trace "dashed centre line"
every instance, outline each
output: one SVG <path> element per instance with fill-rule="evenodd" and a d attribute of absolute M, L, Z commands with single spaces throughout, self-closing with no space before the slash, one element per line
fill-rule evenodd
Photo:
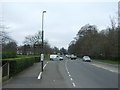
<path fill-rule="evenodd" d="M 75 83 L 72 83 L 74 87 L 76 87 Z"/>
<path fill-rule="evenodd" d="M 70 73 L 69 76 L 70 77 L 71 77 Z"/>
<path fill-rule="evenodd" d="M 76 87 L 75 83 L 73 81 L 73 77 L 72 79 L 69 71 L 68 72 L 67 64 L 67 60 L 65 64 L 66 69 L 71 81 L 72 81 L 73 88 L 74 87 Z"/>
<path fill-rule="evenodd" d="M 71 79 L 70 77 L 71 81 L 73 81 L 72 77 Z"/>

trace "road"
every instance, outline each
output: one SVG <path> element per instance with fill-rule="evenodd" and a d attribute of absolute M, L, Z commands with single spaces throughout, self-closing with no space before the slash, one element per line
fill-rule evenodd
<path fill-rule="evenodd" d="M 11 79 L 3 83 L 3 88 L 118 88 L 118 72 L 116 72 L 117 69 L 118 68 L 113 66 L 113 71 L 111 65 L 109 69 L 107 68 L 103 68 L 103 66 L 99 67 L 101 66 L 100 65 L 104 65 L 104 66 L 109 67 L 109 65 L 100 64 L 99 63 L 99 66 L 97 62 L 84 62 L 81 60 L 80 59 L 76 60 L 71 60 L 65 59 L 67 60 L 59 61 L 50 61 L 45 60 L 44 63 L 44 70 L 42 74 L 40 75 L 41 70 L 40 63 L 36 63 L 32 66 L 29 68 L 28 68 L 21 72 Z M 40 76 L 42 76 L 41 80 L 40 77 Z M 115 69 L 115 73 L 114 71 Z"/>

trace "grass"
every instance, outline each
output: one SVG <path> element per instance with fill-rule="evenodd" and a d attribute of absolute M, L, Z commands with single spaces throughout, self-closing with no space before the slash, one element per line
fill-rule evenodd
<path fill-rule="evenodd" d="M 11 58 L 1 59 L 4 60 L 21 60 L 21 58 L 27 58 L 36 57 L 40 57 L 36 55 L 17 55 L 17 57 L 15 58 Z"/>
<path fill-rule="evenodd" d="M 50 59 L 49 55 L 45 55 L 45 60 L 50 60 Z"/>
<path fill-rule="evenodd" d="M 120 61 L 107 60 L 94 59 L 93 60 L 93 61 L 104 62 L 102 63 L 114 64 L 120 64 Z"/>
<path fill-rule="evenodd" d="M 39 57 L 39 55 L 17 55 L 17 58 L 21 58 L 28 57 Z"/>
<path fill-rule="evenodd" d="M 22 58 L 26 58 L 37 57 L 41 57 L 38 55 L 17 55 L 17 57 L 15 58 L 11 58 L 1 59 L 4 60 L 20 60 Z M 49 58 L 50 60 L 49 55 L 45 55 L 45 60 L 49 60 Z"/>

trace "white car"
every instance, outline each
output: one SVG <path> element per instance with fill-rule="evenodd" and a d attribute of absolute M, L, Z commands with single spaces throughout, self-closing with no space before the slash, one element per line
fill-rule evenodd
<path fill-rule="evenodd" d="M 63 57 L 61 56 L 60 55 L 59 60 L 63 60 Z"/>
<path fill-rule="evenodd" d="M 91 60 L 89 56 L 84 56 L 83 59 L 83 61 L 87 62 L 91 62 Z"/>
<path fill-rule="evenodd" d="M 57 55 L 53 55 L 55 54 L 51 55 L 50 56 L 50 60 L 59 60 L 59 56 Z"/>
<path fill-rule="evenodd" d="M 70 55 L 66 55 L 67 58 L 70 58 L 72 56 Z"/>
<path fill-rule="evenodd" d="M 70 60 L 76 60 L 77 58 L 77 56 L 73 55 L 72 54 L 70 58 L 72 59 Z"/>

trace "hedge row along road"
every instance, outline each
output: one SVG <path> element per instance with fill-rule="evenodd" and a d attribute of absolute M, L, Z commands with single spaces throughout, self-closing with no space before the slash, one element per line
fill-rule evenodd
<path fill-rule="evenodd" d="M 7 63 L 8 61 L 10 65 L 10 72 L 9 70 L 10 76 L 10 77 L 13 76 L 18 73 L 27 68 L 31 66 L 36 62 L 39 62 L 40 60 L 41 59 L 37 56 L 22 56 L 24 57 L 13 58 L 3 59 L 2 61 L 3 65 Z M 5 72 L 4 70 L 3 73 Z"/>

